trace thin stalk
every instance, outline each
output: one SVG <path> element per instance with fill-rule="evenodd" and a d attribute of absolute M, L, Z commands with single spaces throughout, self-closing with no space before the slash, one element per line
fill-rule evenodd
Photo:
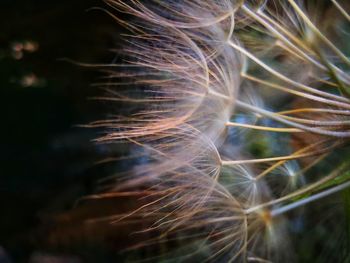
<path fill-rule="evenodd" d="M 208 94 L 218 97 L 225 100 L 232 101 L 233 99 L 233 98 L 226 95 L 220 93 L 216 91 L 209 88 L 207 92 L 208 92 Z"/>
<path fill-rule="evenodd" d="M 257 12 L 259 15 L 271 24 L 277 28 L 277 32 L 281 32 L 293 42 L 297 45 L 298 49 L 300 50 L 304 49 L 305 51 L 310 53 L 313 54 L 313 50 L 307 45 L 306 45 L 304 41 L 297 36 L 296 36 L 291 33 L 292 31 L 285 28 L 281 22 L 277 20 L 278 21 L 273 20 L 276 18 L 271 18 L 260 9 Z M 322 65 L 318 65 L 321 67 L 322 67 Z"/>
<path fill-rule="evenodd" d="M 295 46 L 292 42 L 290 47 L 296 51 L 294 52 L 300 52 L 301 57 L 302 56 L 311 63 L 320 69 L 327 72 L 327 68 L 318 61 L 310 56 L 304 52 L 308 52 L 314 55 L 318 55 L 319 54 L 315 54 L 315 51 L 311 49 L 311 48 L 304 44 L 302 40 L 295 36 L 277 22 L 272 19 L 267 15 L 259 9 L 257 13 L 262 17 L 265 19 L 270 23 L 277 28 L 277 33 L 281 32 L 295 43 L 296 44 Z M 349 84 L 349 80 L 347 74 L 339 68 L 330 62 L 329 65 L 333 71 L 337 72 L 341 75 L 341 79 L 348 84 Z M 290 42 L 285 42 L 286 45 L 289 45 Z M 303 48 L 305 51 L 302 50 Z"/>
<path fill-rule="evenodd" d="M 281 207 L 274 209 L 270 212 L 271 217 L 277 216 L 284 213 L 299 207 L 328 196 L 334 193 L 336 193 L 349 187 L 350 185 L 350 181 L 344 183 L 326 190 L 297 201 Z"/>
<path fill-rule="evenodd" d="M 338 88 L 337 84 L 329 80 L 326 80 L 320 77 L 315 76 L 311 76 L 312 79 L 313 77 L 313 79 L 329 86 L 333 88 Z"/>
<path fill-rule="evenodd" d="M 288 47 L 289 47 L 289 51 L 308 61 L 319 68 L 323 70 L 327 69 L 321 64 L 317 61 L 312 58 L 299 48 L 291 42 L 282 34 L 280 32 L 283 27 L 279 26 L 277 28 L 276 23 L 273 23 L 272 19 L 269 19 L 262 11 L 258 12 L 259 16 L 245 5 L 243 5 L 242 8 L 248 15 L 252 17 L 256 20 L 266 28 L 278 39 Z M 285 30 L 281 31 L 285 33 Z M 292 34 L 289 34 L 289 38 L 290 36 Z"/>
<path fill-rule="evenodd" d="M 297 176 L 306 172 L 320 162 L 328 156 L 328 153 L 325 153 L 319 156 L 314 160 L 308 164 L 296 173 L 295 172 L 295 176 Z"/>
<path fill-rule="evenodd" d="M 337 177 L 342 172 L 348 168 L 348 164 L 343 164 L 329 175 L 312 184 L 294 192 L 277 199 L 249 208 L 245 210 L 245 213 L 248 214 L 258 211 L 264 208 L 278 204 L 292 199 L 303 195 L 304 194 L 311 192 L 319 187 L 324 184 Z"/>
<path fill-rule="evenodd" d="M 231 41 L 228 41 L 228 44 L 233 48 L 240 52 L 246 56 L 260 66 L 268 72 L 277 78 L 287 83 L 305 91 L 325 97 L 339 101 L 345 102 L 349 102 L 350 100 L 346 98 L 336 95 L 321 91 L 313 88 L 301 83 L 291 79 L 274 69 L 269 66 L 264 62 L 260 59 L 255 56 L 244 48 L 238 45 Z"/>
<path fill-rule="evenodd" d="M 296 153 L 290 155 L 266 158 L 253 159 L 239 160 L 221 160 L 221 164 L 224 166 L 228 166 L 245 164 L 252 163 L 261 163 L 266 162 L 281 161 L 292 160 L 307 157 L 313 156 L 322 153 L 324 153 L 329 148 L 325 148 L 325 149 L 318 150 L 307 153 L 302 152 L 298 154 Z M 257 178 L 255 179 L 260 179 L 258 178 Z"/>
<path fill-rule="evenodd" d="M 239 127 L 252 129 L 265 131 L 276 132 L 282 132 L 291 133 L 304 132 L 304 131 L 299 129 L 293 128 L 283 128 L 264 126 L 254 125 L 241 123 L 233 122 L 228 122 L 227 121 L 226 126 L 231 127 Z"/>
<path fill-rule="evenodd" d="M 302 169 L 297 172 L 293 175 L 294 177 L 302 174 L 313 167 L 328 155 L 328 152 L 327 152 L 317 157 L 317 158 Z M 278 162 L 272 166 L 265 170 L 256 177 L 256 181 L 257 180 L 265 176 L 273 170 L 280 166 L 284 164 L 287 160 L 283 160 L 283 161 Z"/>
<path fill-rule="evenodd" d="M 329 121 L 327 121 L 313 120 L 301 118 L 282 115 L 281 117 L 288 120 L 299 123 L 308 124 L 316 126 L 334 126 L 332 127 L 341 126 L 346 126 L 350 125 L 350 120 Z"/>
<path fill-rule="evenodd" d="M 350 131 L 332 131 L 320 129 L 316 127 L 311 127 L 290 121 L 275 113 L 262 109 L 241 101 L 237 100 L 236 103 L 237 106 L 245 110 L 247 110 L 255 112 L 280 122 L 295 128 L 301 129 L 314 133 L 322 135 L 331 136 L 335 137 L 342 138 L 350 137 Z"/>
<path fill-rule="evenodd" d="M 350 23 L 350 16 L 348 12 L 335 0 L 331 0 L 332 2 L 341 13 Z"/>
<path fill-rule="evenodd" d="M 334 69 L 329 61 L 325 56 L 321 50 L 315 45 L 314 49 L 323 63 L 328 69 L 328 74 L 336 83 L 338 88 L 341 93 L 347 95 L 349 98 L 349 92 L 347 86 L 349 85 L 348 81 L 347 83 L 344 83 L 343 81 L 337 73 Z"/>
<path fill-rule="evenodd" d="M 294 51 L 282 42 L 279 39 L 275 44 L 276 46 L 281 48 L 289 53 L 294 56 L 301 60 L 305 61 L 305 58 L 301 57 L 301 55 L 300 55 Z"/>
<path fill-rule="evenodd" d="M 312 22 L 309 18 L 301 9 L 296 3 L 294 0 L 288 0 L 288 1 L 299 15 L 302 19 L 317 36 L 337 55 L 347 64 L 350 66 L 350 61 L 348 57 L 344 54 L 318 29 Z"/>
<path fill-rule="evenodd" d="M 276 169 L 278 167 L 284 164 L 287 160 L 282 160 L 278 162 L 266 169 L 254 178 L 257 180 L 258 180 L 264 177 L 272 171 Z M 329 140 L 323 140 L 325 141 L 318 142 L 305 147 L 299 150 L 292 154 L 290 155 L 298 155 L 306 152 L 313 148 L 314 148 L 326 142 L 329 142 Z M 323 150 L 324 152 L 328 151 L 333 148 L 337 147 L 339 144 L 340 143 L 327 147 L 324 149 Z"/>
<path fill-rule="evenodd" d="M 305 98 L 325 104 L 343 108 L 350 109 L 350 105 L 349 103 L 345 103 L 333 100 L 334 99 L 329 99 L 303 92 L 294 90 L 272 82 L 263 80 L 261 79 L 245 73 L 241 73 L 241 77 L 260 84 L 279 90 L 288 93 L 304 98 Z"/>
<path fill-rule="evenodd" d="M 322 108 L 300 108 L 298 109 L 288 110 L 277 112 L 277 114 L 282 115 L 302 113 L 306 112 L 321 113 L 327 113 L 331 114 L 340 115 L 350 116 L 350 111 L 346 110 L 338 110 Z"/>

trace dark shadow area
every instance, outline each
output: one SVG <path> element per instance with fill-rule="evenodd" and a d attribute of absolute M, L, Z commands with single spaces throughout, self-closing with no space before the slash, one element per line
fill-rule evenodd
<path fill-rule="evenodd" d="M 88 99 L 100 92 L 91 84 L 101 76 L 97 68 L 87 68 L 64 60 L 65 58 L 88 63 L 108 63 L 114 60 L 114 55 L 109 51 L 118 41 L 118 33 L 120 29 L 113 19 L 100 10 L 87 10 L 93 7 L 106 7 L 100 0 L 25 1 L 2 0 L 0 4 L 0 99 L 1 124 L 0 135 L 1 158 L 0 173 L 0 249 L 0 262 L 5 262 L 6 253 L 12 262 L 46 262 L 45 252 L 71 254 L 75 257 L 68 257 L 59 262 L 108 262 L 116 257 L 112 251 L 110 257 L 106 248 L 99 244 L 93 245 L 96 240 L 81 242 L 82 236 L 75 241 L 63 233 L 60 241 L 51 232 L 55 225 L 51 218 L 53 214 L 58 214 L 71 209 L 77 199 L 93 191 L 96 180 L 103 176 L 104 170 L 96 168 L 95 162 L 110 154 L 109 150 L 103 146 L 94 144 L 91 140 L 99 136 L 98 131 L 77 126 L 103 117 L 106 110 L 101 102 Z M 95 246 L 93 250 L 87 248 Z"/>

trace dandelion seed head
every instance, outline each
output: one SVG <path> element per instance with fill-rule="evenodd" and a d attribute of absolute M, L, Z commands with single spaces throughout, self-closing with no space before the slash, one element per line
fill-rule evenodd
<path fill-rule="evenodd" d="M 217 23 L 208 28 L 200 30 L 200 35 L 208 34 L 208 39 L 197 38 L 177 27 L 164 25 L 161 21 L 153 21 L 153 11 L 146 11 L 146 7 L 137 1 L 133 2 L 143 10 L 139 11 L 128 5 L 115 0 L 114 5 L 142 18 L 146 22 L 139 31 L 133 31 L 128 47 L 122 50 L 128 64 L 121 70 L 125 73 L 112 73 L 110 77 L 111 81 L 101 85 L 107 90 L 107 95 L 101 99 L 120 101 L 131 104 L 139 111 L 132 116 L 115 118 L 98 124 L 105 127 L 110 131 L 107 137 L 101 138 L 102 141 L 152 136 L 156 133 L 187 123 L 205 133 L 214 141 L 218 140 L 226 128 L 225 124 L 232 114 L 240 83 L 240 74 L 242 62 L 242 57 L 239 53 L 222 46 L 222 40 L 212 41 L 207 40 L 222 31 L 221 26 Z M 129 92 L 132 85 L 136 91 L 143 91 L 142 100 Z M 123 89 L 124 85 L 128 89 Z"/>
<path fill-rule="evenodd" d="M 133 17 L 130 22 L 115 18 L 130 31 L 127 41 L 128 45 L 122 50 L 125 64 L 111 65 L 106 83 L 101 84 L 108 94 L 101 99 L 120 102 L 133 112 L 91 124 L 107 128 L 106 135 L 99 142 L 125 141 L 140 149 L 146 159 L 127 172 L 107 180 L 111 191 L 119 192 L 137 190 L 147 193 L 140 208 L 118 217 L 115 221 L 148 219 L 149 223 L 143 231 L 157 237 L 136 246 L 145 247 L 182 238 L 185 244 L 176 259 L 180 261 L 191 261 L 204 253 L 205 260 L 216 262 L 266 261 L 287 262 L 290 249 L 285 218 L 281 214 L 304 203 L 293 203 L 292 199 L 315 189 L 322 180 L 300 190 L 305 183 L 302 174 L 350 137 L 348 118 L 350 106 L 346 87 L 350 84 L 349 72 L 350 59 L 329 39 L 317 17 L 303 1 L 262 1 L 196 0 L 164 1 L 152 0 L 148 3 L 137 0 L 107 0 L 110 7 Z M 270 147 L 283 142 L 287 145 L 278 145 L 281 156 L 272 156 L 276 151 L 261 152 L 248 149 L 247 136 L 230 131 L 231 128 L 268 132 L 291 133 L 282 140 L 275 134 L 268 137 Z M 290 153 L 291 148 L 298 148 L 295 152 Z M 318 196 L 311 196 L 305 203 Z"/>

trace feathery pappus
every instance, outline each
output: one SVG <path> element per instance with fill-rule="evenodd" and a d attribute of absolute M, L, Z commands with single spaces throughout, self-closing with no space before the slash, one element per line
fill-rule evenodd
<path fill-rule="evenodd" d="M 104 127 L 105 135 L 95 140 L 99 143 L 123 142 L 135 146 L 135 152 L 148 157 L 146 162 L 133 165 L 129 171 L 106 178 L 102 184 L 104 190 L 91 198 L 106 198 L 123 193 L 144 193 L 140 207 L 125 213 L 100 219 L 116 224 L 146 220 L 147 226 L 137 233 L 149 234 L 149 238 L 130 247 L 129 251 L 140 249 L 150 249 L 154 255 L 139 260 L 157 262 L 298 262 L 298 254 L 294 252 L 293 231 L 303 235 L 294 227 L 303 207 L 307 210 L 308 204 L 342 191 L 350 186 L 349 167 L 347 147 L 350 135 L 350 51 L 345 43 L 350 25 L 349 4 L 334 0 L 323 6 L 323 1 L 286 0 L 246 1 L 215 0 L 211 1 L 187 0 L 174 1 L 106 0 L 115 14 L 110 14 L 128 30 L 125 47 L 121 51 L 123 63 L 110 65 L 105 82 L 99 84 L 107 93 L 99 99 L 124 103 L 126 111 L 118 112 L 109 118 L 91 123 L 90 127 Z M 338 15 L 334 22 L 325 24 L 320 18 L 327 13 Z M 335 151 L 342 152 L 343 157 L 336 155 Z"/>

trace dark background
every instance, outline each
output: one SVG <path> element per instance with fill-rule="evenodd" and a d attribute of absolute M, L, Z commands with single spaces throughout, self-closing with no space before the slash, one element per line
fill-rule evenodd
<path fill-rule="evenodd" d="M 86 262 L 115 262 L 116 256 L 112 248 L 100 247 L 96 237 L 102 230 L 91 234 L 89 240 L 78 231 L 79 219 L 73 226 L 57 229 L 56 218 L 72 208 L 76 199 L 93 192 L 96 181 L 105 174 L 104 170 L 96 167 L 95 162 L 110 154 L 110 149 L 91 141 L 99 135 L 99 131 L 77 126 L 104 117 L 106 109 L 103 102 L 88 99 L 99 94 L 99 90 L 91 84 L 97 81 L 101 74 L 98 69 L 86 67 L 64 60 L 68 59 L 86 63 L 108 63 L 114 60 L 114 54 L 109 50 L 118 44 L 119 27 L 115 21 L 101 10 L 88 10 L 93 7 L 107 7 L 101 0 L 62 0 L 58 1 L 36 0 L 27 1 L 13 0 L 0 0 L 0 112 L 1 116 L 0 145 L 0 263 L 5 262 L 5 258 L 11 262 L 51 262 L 49 254 L 58 257 L 59 262 L 69 262 L 75 260 Z M 39 47 L 34 52 L 16 51 L 16 46 L 29 41 Z"/>

